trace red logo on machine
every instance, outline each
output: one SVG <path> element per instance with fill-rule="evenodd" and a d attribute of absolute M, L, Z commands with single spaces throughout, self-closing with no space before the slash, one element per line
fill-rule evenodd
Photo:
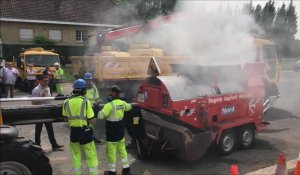
<path fill-rule="evenodd" d="M 252 116 L 255 114 L 255 104 L 251 104 L 253 105 L 249 105 L 249 115 Z"/>

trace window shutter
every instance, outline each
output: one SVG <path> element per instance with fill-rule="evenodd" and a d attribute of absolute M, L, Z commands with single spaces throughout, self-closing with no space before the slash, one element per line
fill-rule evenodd
<path fill-rule="evenodd" d="M 33 29 L 21 29 L 19 30 L 20 34 L 20 40 L 24 40 L 28 41 L 29 39 L 29 41 L 33 40 Z"/>
<path fill-rule="evenodd" d="M 60 30 L 49 30 L 49 38 L 56 41 L 62 41 L 62 31 Z"/>

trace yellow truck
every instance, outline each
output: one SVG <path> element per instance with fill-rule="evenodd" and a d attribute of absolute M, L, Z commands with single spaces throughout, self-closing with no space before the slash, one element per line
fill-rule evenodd
<path fill-rule="evenodd" d="M 36 74 L 37 76 L 42 75 L 42 73 L 45 69 L 48 66 L 53 73 L 55 70 L 54 65 L 55 61 L 59 63 L 59 55 L 52 50 L 44 50 L 44 49 L 40 47 L 35 47 L 37 48 L 33 48 L 23 49 L 21 53 L 20 52 L 20 57 L 13 61 L 15 66 L 18 70 L 20 74 L 19 79 L 18 77 L 17 84 L 18 84 L 20 89 L 23 90 L 27 90 L 26 79 L 27 81 L 27 73 L 28 65 L 31 64 L 33 65 L 33 69 L 37 72 Z"/>

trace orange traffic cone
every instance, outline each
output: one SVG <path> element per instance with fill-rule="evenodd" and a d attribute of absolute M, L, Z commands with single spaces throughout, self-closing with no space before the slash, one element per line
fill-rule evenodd
<path fill-rule="evenodd" d="M 238 168 L 238 166 L 234 164 L 235 165 L 231 165 L 230 174 L 231 175 L 239 175 Z"/>
<path fill-rule="evenodd" d="M 298 158 L 294 172 L 294 175 L 300 175 L 300 152 Z"/>
<path fill-rule="evenodd" d="M 279 156 L 277 165 L 275 173 L 275 175 L 287 175 L 286 162 L 286 158 L 284 153 L 281 153 Z"/>

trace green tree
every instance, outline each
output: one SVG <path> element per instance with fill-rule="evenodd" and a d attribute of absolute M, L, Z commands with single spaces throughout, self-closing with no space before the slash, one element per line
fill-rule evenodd
<path fill-rule="evenodd" d="M 177 0 L 140 0 L 136 5 L 136 15 L 138 19 L 147 20 L 154 18 L 157 16 L 162 15 L 168 15 L 173 12 L 175 6 L 177 2 Z"/>
<path fill-rule="evenodd" d="M 177 0 L 160 0 L 162 1 L 161 6 L 161 11 L 163 15 L 168 15 L 173 12 L 174 9 L 177 2 Z"/>
<path fill-rule="evenodd" d="M 274 23 L 273 36 L 278 39 L 284 39 L 286 36 L 286 8 L 284 2 L 281 7 L 277 10 L 276 19 L 275 17 Z"/>
<path fill-rule="evenodd" d="M 254 13 L 254 9 L 252 4 L 252 0 L 249 2 L 251 3 L 248 3 L 244 4 L 242 11 L 243 13 L 248 14 L 253 14 Z"/>
<path fill-rule="evenodd" d="M 254 12 L 253 16 L 254 14 L 254 19 L 257 24 L 260 25 L 261 25 L 262 12 L 262 8 L 261 5 L 258 4 L 255 9 Z"/>
<path fill-rule="evenodd" d="M 49 39 L 46 37 L 40 35 L 35 37 L 34 36 L 33 42 L 34 40 L 34 44 L 41 45 L 54 45 L 57 43 L 53 40 Z"/>
<path fill-rule="evenodd" d="M 261 18 L 262 25 L 261 25 L 265 31 L 266 33 L 271 34 L 273 31 L 273 22 L 275 15 L 275 9 L 274 2 L 273 0 L 269 0 L 266 4 L 262 11 L 262 20 Z"/>
<path fill-rule="evenodd" d="M 130 4 L 134 6 L 134 12 L 137 19 L 142 20 L 147 20 L 155 18 L 156 16 L 163 15 L 168 15 L 173 12 L 175 6 L 177 2 L 177 0 L 111 0 L 115 5 Z"/>
<path fill-rule="evenodd" d="M 297 29 L 297 15 L 295 11 L 295 7 L 292 2 L 292 0 L 291 1 L 287 10 L 286 15 L 286 26 L 287 36 L 289 39 L 293 39 L 295 38 L 295 34 L 296 34 L 298 30 Z"/>

